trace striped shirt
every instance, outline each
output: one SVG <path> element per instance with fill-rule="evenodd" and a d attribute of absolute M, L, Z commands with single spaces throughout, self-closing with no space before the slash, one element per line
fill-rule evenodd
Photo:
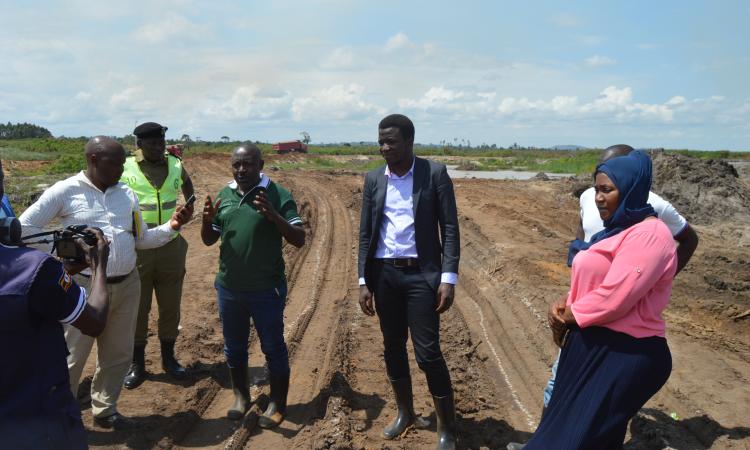
<path fill-rule="evenodd" d="M 23 236 L 41 232 L 54 218 L 59 218 L 63 227 L 81 224 L 100 228 L 110 242 L 110 249 L 107 271 L 107 277 L 127 275 L 135 268 L 137 257 L 135 249 L 144 249 L 160 247 L 170 241 L 175 232 L 170 226 L 169 221 L 155 228 L 148 229 L 141 216 L 137 197 L 131 189 L 122 183 L 118 183 L 102 192 L 86 177 L 84 170 L 78 174 L 58 182 L 44 192 L 37 201 L 26 210 L 19 218 L 23 229 Z"/>

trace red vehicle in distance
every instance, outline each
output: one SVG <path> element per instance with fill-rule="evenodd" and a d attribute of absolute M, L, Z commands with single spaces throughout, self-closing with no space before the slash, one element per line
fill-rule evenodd
<path fill-rule="evenodd" d="M 183 144 L 172 144 L 166 146 L 166 152 L 181 159 L 182 159 L 184 150 L 184 148 Z"/>
<path fill-rule="evenodd" d="M 288 141 L 280 142 L 273 144 L 272 149 L 278 154 L 284 154 L 294 152 L 307 153 L 309 147 L 304 143 L 298 140 L 293 141 Z"/>

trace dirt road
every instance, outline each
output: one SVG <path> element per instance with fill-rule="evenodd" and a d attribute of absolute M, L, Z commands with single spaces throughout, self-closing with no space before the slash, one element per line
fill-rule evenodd
<path fill-rule="evenodd" d="M 190 244 L 178 356 L 191 369 L 192 377 L 176 384 L 162 373 L 157 336 L 150 336 L 147 354 L 148 379 L 140 388 L 122 393 L 120 410 L 140 423 L 137 433 L 118 433 L 91 427 L 90 410 L 83 411 L 93 448 L 365 448 L 434 449 L 435 430 L 412 431 L 397 441 L 384 442 L 379 434 L 393 414 L 393 402 L 382 361 L 382 340 L 376 319 L 362 315 L 357 304 L 356 250 L 362 178 L 361 174 L 269 171 L 270 175 L 293 192 L 306 224 L 309 239 L 302 249 L 285 246 L 289 289 L 285 318 L 292 372 L 288 419 L 275 431 L 256 428 L 257 408 L 241 423 L 224 419 L 232 398 L 222 351 L 222 338 L 213 285 L 219 246 L 206 247 L 200 242 L 198 218 L 186 227 L 184 234 Z M 556 353 L 545 324 L 547 304 L 567 292 L 569 273 L 564 261 L 567 242 L 574 233 L 577 215 L 570 182 L 459 180 L 455 181 L 463 246 L 456 305 L 442 317 L 442 343 L 455 387 L 462 448 L 502 448 L 511 440 L 525 440 L 539 420 L 541 393 Z M 697 227 L 702 244 L 687 269 L 678 276 L 667 318 L 669 340 L 675 368 L 667 385 L 632 422 L 627 449 L 750 449 L 750 333 L 744 312 L 750 310 L 748 230 L 735 227 Z M 199 195 L 214 194 L 231 178 L 227 157 L 202 154 L 186 161 Z M 268 389 L 259 346 L 254 338 L 251 343 L 252 395 L 260 409 L 266 406 Z M 431 402 L 423 378 L 412 358 L 416 409 L 434 421 Z"/>

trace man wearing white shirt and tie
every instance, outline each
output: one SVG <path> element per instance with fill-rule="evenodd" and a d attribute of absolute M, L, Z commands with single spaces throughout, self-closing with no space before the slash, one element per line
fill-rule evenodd
<path fill-rule="evenodd" d="M 414 126 L 406 116 L 396 114 L 385 117 L 379 124 L 379 143 L 386 165 L 367 173 L 364 184 L 360 227 L 359 262 L 360 305 L 364 313 L 371 316 L 377 311 L 384 340 L 384 353 L 387 372 L 398 407 L 398 416 L 383 431 L 385 439 L 394 439 L 412 426 L 426 427 L 425 420 L 416 416 L 413 408 L 412 387 L 406 346 L 407 338 L 411 335 L 418 365 L 425 374 L 438 419 L 438 449 L 454 449 L 456 440 L 455 411 L 450 376 L 439 345 L 439 316 L 452 305 L 459 262 L 459 231 L 453 186 L 444 165 L 416 157 L 413 152 Z"/>
<path fill-rule="evenodd" d="M 132 347 L 139 301 L 140 282 L 136 267 L 136 248 L 142 249 L 158 247 L 170 241 L 174 234 L 192 216 L 192 207 L 179 207 L 169 221 L 149 230 L 141 216 L 137 197 L 131 189 L 119 181 L 125 160 L 125 151 L 122 145 L 109 137 L 97 136 L 88 141 L 85 147 L 87 169 L 67 179 L 58 182 L 46 191 L 20 217 L 24 235 L 36 233 L 57 217 L 64 226 L 82 224 L 100 228 L 110 243 L 107 271 L 107 288 L 110 298 L 110 306 L 105 329 L 97 338 L 97 365 L 91 387 L 91 400 L 94 423 L 105 428 L 125 429 L 133 424 L 117 411 L 117 403 L 124 378 L 132 358 Z M 77 328 L 67 326 L 64 333 L 69 352 L 68 365 L 72 392 L 76 394 L 83 369 L 95 339 L 81 333 Z M 88 289 L 88 270 L 74 277 L 77 283 Z"/>

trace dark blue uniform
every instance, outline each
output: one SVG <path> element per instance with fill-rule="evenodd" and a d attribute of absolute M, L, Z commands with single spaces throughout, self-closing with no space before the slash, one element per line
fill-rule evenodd
<path fill-rule="evenodd" d="M 87 448 L 85 432 L 78 403 L 71 393 L 66 358 L 68 354 L 62 325 L 74 322 L 85 308 L 85 293 L 64 270 L 62 264 L 47 254 L 31 249 L 0 246 L 0 341 L 3 345 L 3 357 L 0 366 L 0 447 L 19 449 L 72 449 Z"/>

